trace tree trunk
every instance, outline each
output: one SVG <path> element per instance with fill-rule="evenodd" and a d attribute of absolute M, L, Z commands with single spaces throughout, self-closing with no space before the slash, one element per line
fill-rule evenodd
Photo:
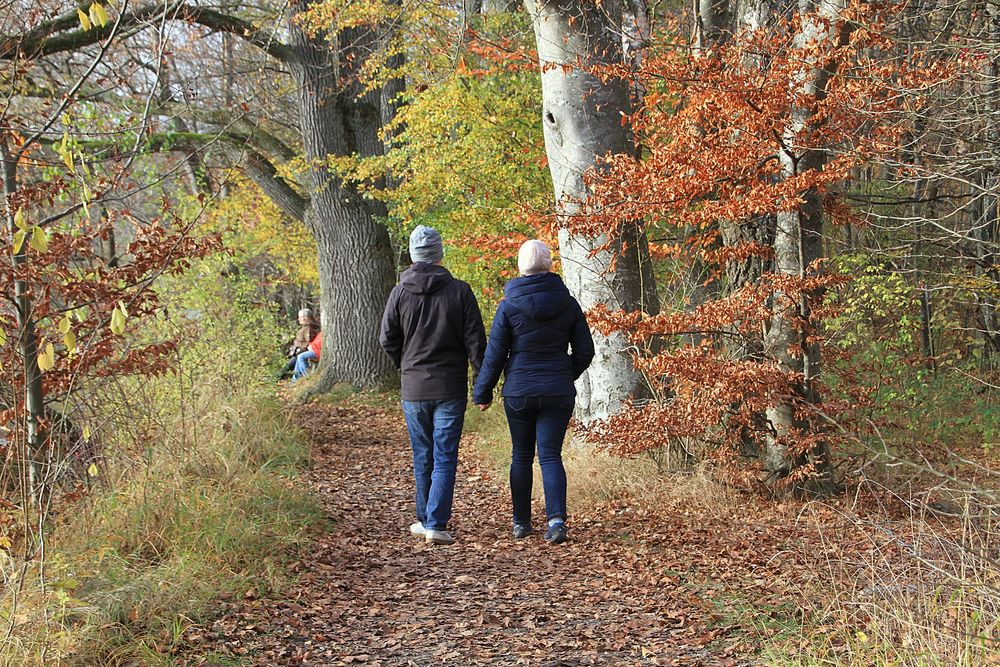
<path fill-rule="evenodd" d="M 24 394 L 27 448 L 25 452 L 27 492 L 37 506 L 44 494 L 41 460 L 45 436 L 42 426 L 42 417 L 44 413 L 44 398 L 41 372 L 38 366 L 38 347 L 33 317 L 33 305 L 24 281 L 16 280 L 14 286 L 15 313 L 18 329 L 17 343 L 24 368 Z M 15 221 L 15 196 L 18 188 L 17 175 L 18 157 L 10 151 L 6 134 L 0 134 L 0 159 L 3 171 L 2 175 L 5 213 L 8 230 L 12 236 L 18 230 Z M 28 262 L 26 240 L 20 250 L 12 256 L 12 264 L 16 267 Z"/>
<path fill-rule="evenodd" d="M 309 36 L 299 28 L 293 16 L 309 7 L 311 0 L 295 2 L 290 34 L 297 61 L 292 69 L 299 92 L 300 123 L 305 154 L 310 167 L 311 205 L 305 219 L 317 242 L 323 342 L 319 375 L 313 392 L 327 391 L 334 383 L 345 382 L 364 387 L 389 385 L 397 374 L 377 342 L 382 311 L 396 278 L 388 231 L 376 217 L 380 213 L 326 166 L 327 157 L 358 154 L 367 158 L 380 150 L 377 134 L 381 122 L 377 90 L 359 97 L 356 85 L 342 89 L 340 78 L 346 73 L 335 47 L 323 35 Z M 365 42 L 356 35 L 339 35 L 336 41 L 353 42 Z"/>
<path fill-rule="evenodd" d="M 1000 273 L 996 260 L 997 246 L 1000 241 L 1000 230 L 998 226 L 998 198 L 1000 194 L 1000 181 L 995 164 L 990 164 L 980 176 L 982 202 L 980 206 L 981 216 L 974 220 L 972 227 L 977 256 L 976 273 L 986 285 L 994 288 L 1000 284 Z M 994 289 L 986 289 L 977 295 L 978 315 L 983 341 L 981 364 L 983 370 L 994 370 L 1000 358 L 1000 323 Z M 998 103 L 998 79 L 1000 75 L 1000 61 L 994 53 L 988 67 L 984 94 L 986 109 L 986 151 L 993 151 L 1000 143 L 1000 130 L 996 117 L 1000 110 Z M 1000 8 L 990 4 L 988 8 L 989 32 L 991 43 L 996 44 L 1000 37 Z"/>
<path fill-rule="evenodd" d="M 558 216 L 565 219 L 578 215 L 589 193 L 583 177 L 604 155 L 634 152 L 631 134 L 622 124 L 622 114 L 630 111 L 628 84 L 620 79 L 602 80 L 587 70 L 589 66 L 622 62 L 621 1 L 613 1 L 598 7 L 584 0 L 524 0 L 533 22 L 542 75 L 543 126 L 549 167 L 552 176 Z M 585 310 L 601 304 L 613 309 L 657 311 L 658 307 L 645 234 L 638 225 L 626 223 L 623 233 L 609 251 L 593 252 L 607 239 L 586 237 L 563 228 L 559 233 L 560 252 L 565 282 Z M 591 369 L 578 380 L 577 417 L 586 422 L 616 414 L 624 402 L 642 392 L 644 387 L 640 374 L 635 370 L 623 335 L 605 336 L 595 333 L 596 356 Z"/>
<path fill-rule="evenodd" d="M 806 451 L 795 445 L 801 434 L 813 430 L 800 413 L 802 404 L 819 400 L 815 382 L 820 370 L 821 361 L 819 343 L 808 341 L 804 325 L 810 318 L 811 301 L 820 299 L 822 295 L 806 295 L 801 298 L 776 292 L 772 321 L 765 342 L 765 352 L 786 373 L 799 377 L 794 395 L 767 410 L 766 415 L 773 433 L 767 438 L 763 461 L 767 484 L 773 485 L 790 475 L 792 471 L 808 463 L 815 465 L 815 478 L 798 488 L 825 492 L 833 489 L 826 444 L 822 441 Z M 804 203 L 797 209 L 777 214 L 774 247 L 775 274 L 804 279 L 811 264 L 823 255 L 822 229 L 823 221 L 822 199 L 818 193 L 812 191 L 805 194 Z M 821 149 L 799 149 L 795 138 L 813 121 L 810 105 L 804 105 L 792 109 L 783 142 L 786 147 L 780 154 L 783 176 L 790 179 L 802 171 L 822 169 L 827 157 Z M 830 26 L 835 24 L 845 6 L 840 2 L 822 2 L 819 6 L 820 17 L 803 16 L 801 29 L 795 37 L 797 47 L 825 39 L 831 39 Z M 795 84 L 807 100 L 818 100 L 824 96 L 832 71 L 815 61 L 802 81 Z M 809 11 L 808 0 L 800 0 L 800 10 Z"/>

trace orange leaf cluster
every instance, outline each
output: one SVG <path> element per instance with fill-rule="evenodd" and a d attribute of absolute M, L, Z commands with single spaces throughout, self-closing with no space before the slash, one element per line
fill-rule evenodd
<path fill-rule="evenodd" d="M 638 110 L 627 118 L 641 149 L 636 154 L 608 155 L 588 177 L 590 194 L 578 215 L 564 221 L 573 232 L 591 236 L 607 235 L 609 248 L 626 223 L 642 222 L 651 237 L 650 255 L 682 264 L 696 262 L 722 295 L 687 310 L 652 315 L 596 309 L 587 314 L 593 326 L 604 333 L 621 332 L 629 340 L 636 365 L 646 379 L 653 396 L 588 429 L 588 438 L 622 455 L 633 455 L 690 438 L 715 445 L 714 455 L 725 459 L 777 439 L 792 452 L 805 452 L 822 440 L 834 439 L 817 415 L 838 416 L 864 402 L 864 388 L 857 390 L 858 403 L 825 401 L 822 376 L 805 378 L 788 363 L 823 345 L 822 320 L 835 312 L 822 305 L 822 294 L 849 281 L 847 276 L 825 274 L 817 261 L 801 275 L 766 273 L 752 284 L 725 285 L 727 265 L 773 259 L 773 248 L 763 241 L 720 246 L 720 224 L 745 225 L 799 210 L 806 201 L 818 199 L 834 222 L 850 223 L 854 217 L 848 205 L 838 199 L 836 189 L 853 168 L 896 150 L 916 110 L 925 104 L 935 87 L 953 79 L 962 66 L 912 46 L 903 50 L 893 41 L 892 9 L 855 2 L 838 23 L 826 23 L 831 39 L 805 43 L 794 37 L 805 18 L 799 15 L 770 28 L 742 34 L 709 50 L 678 49 L 674 43 L 651 49 L 637 74 L 624 66 L 602 68 L 606 76 L 639 77 L 635 88 L 647 91 Z M 763 416 L 776 405 L 791 405 L 804 427 L 778 436 Z M 798 331 L 798 343 L 790 349 L 775 349 L 767 334 L 777 320 Z M 802 84 L 819 65 L 830 75 L 822 94 Z M 809 475 L 808 465 L 797 474 Z"/>

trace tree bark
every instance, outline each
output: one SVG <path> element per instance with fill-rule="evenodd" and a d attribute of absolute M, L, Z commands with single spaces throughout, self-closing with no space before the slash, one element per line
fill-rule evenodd
<path fill-rule="evenodd" d="M 774 485 L 805 464 L 812 463 L 815 469 L 815 477 L 798 488 L 826 492 L 832 488 L 832 477 L 826 445 L 823 439 L 806 451 L 794 445 L 802 434 L 813 430 L 801 411 L 803 404 L 816 402 L 818 398 L 816 382 L 821 366 L 819 343 L 808 341 L 806 323 L 810 320 L 811 301 L 821 298 L 819 294 L 796 296 L 775 293 L 774 313 L 765 342 L 765 353 L 779 364 L 781 370 L 800 379 L 796 384 L 795 394 L 768 409 L 765 413 L 773 431 L 766 441 L 763 461 L 767 484 Z M 823 256 L 823 211 L 821 195 L 810 190 L 799 209 L 777 213 L 774 246 L 775 274 L 804 279 L 813 262 Z M 801 81 L 793 83 L 793 94 L 802 96 L 807 102 L 793 108 L 783 136 L 784 147 L 779 156 L 784 178 L 791 178 L 806 170 L 821 170 L 826 161 L 826 153 L 820 149 L 799 149 L 796 138 L 813 120 L 810 101 L 823 99 L 833 70 L 822 62 L 812 62 L 809 70 Z M 805 15 L 794 42 L 800 47 L 822 40 L 831 40 L 839 37 L 830 33 L 846 6 L 845 0 L 821 0 L 817 7 L 818 17 Z M 802 13 L 812 10 L 809 0 L 799 0 Z"/>
<path fill-rule="evenodd" d="M 628 83 L 616 78 L 602 80 L 589 70 L 593 65 L 622 63 L 621 0 L 594 5 L 586 0 L 524 0 L 533 22 L 542 73 L 543 126 L 547 157 L 553 182 L 557 214 L 565 220 L 580 214 L 589 192 L 584 177 L 606 154 L 634 153 L 632 134 L 622 125 L 622 115 L 630 110 Z M 610 250 L 594 251 L 606 242 L 606 237 L 591 238 L 562 229 L 559 233 L 560 252 L 565 282 L 585 310 L 602 304 L 612 309 L 658 311 L 658 307 L 645 234 L 637 224 L 625 222 L 622 233 Z M 590 370 L 577 381 L 577 415 L 584 423 L 616 414 L 624 402 L 644 391 L 643 379 L 633 366 L 626 339 L 620 334 L 604 336 L 594 332 L 596 356 Z"/>
<path fill-rule="evenodd" d="M 972 234 L 977 255 L 976 274 L 985 284 L 995 288 L 983 290 L 976 294 L 979 325 L 983 342 L 981 357 L 981 368 L 986 371 L 995 370 L 1000 359 L 1000 319 L 998 315 L 997 300 L 994 296 L 996 286 L 1000 285 L 1000 274 L 996 259 L 997 248 L 1000 241 L 1000 226 L 998 222 L 998 198 L 1000 194 L 1000 178 L 995 164 L 991 163 L 979 176 L 982 203 L 972 210 L 979 209 L 980 215 L 972 221 Z M 984 93 L 986 112 L 985 140 L 988 151 L 1000 145 L 1000 129 L 996 117 L 1000 110 L 998 84 L 1000 76 L 1000 60 L 994 52 L 988 66 Z M 1000 38 L 1000 8 L 988 3 L 987 12 L 990 42 L 995 45 Z"/>
<path fill-rule="evenodd" d="M 361 386 L 389 385 L 397 375 L 389 359 L 378 346 L 377 337 L 382 311 L 396 277 L 387 228 L 376 218 L 380 212 L 335 174 L 326 164 L 328 157 L 358 154 L 366 158 L 382 150 L 377 134 L 381 121 L 377 91 L 358 96 L 357 86 L 343 86 L 343 54 L 323 35 L 308 36 L 293 18 L 312 4 L 312 0 L 295 1 L 290 28 L 291 44 L 297 56 L 292 70 L 299 92 L 298 102 L 303 145 L 310 168 L 310 208 L 304 217 L 317 243 L 321 298 L 322 354 L 314 393 L 326 391 L 338 381 Z M 340 34 L 336 40 L 362 50 L 367 42 L 363 34 Z M 354 60 L 360 67 L 361 50 L 356 52 Z"/>
<path fill-rule="evenodd" d="M 45 440 L 42 424 L 44 412 L 44 399 L 41 370 L 38 365 L 38 346 L 33 315 L 33 304 L 25 283 L 17 279 L 14 284 L 14 299 L 15 313 L 18 330 L 17 343 L 24 367 L 24 392 L 27 447 L 25 453 L 27 472 L 26 477 L 28 492 L 32 501 L 37 505 L 43 495 L 42 452 Z M 5 215 L 8 230 L 12 236 L 18 229 L 15 223 L 15 197 L 18 189 L 17 176 L 18 159 L 10 150 L 6 134 L 0 134 L 0 159 L 3 171 L 2 175 Z M 15 268 L 28 262 L 27 250 L 28 244 L 25 240 L 19 252 L 12 254 L 12 262 Z"/>

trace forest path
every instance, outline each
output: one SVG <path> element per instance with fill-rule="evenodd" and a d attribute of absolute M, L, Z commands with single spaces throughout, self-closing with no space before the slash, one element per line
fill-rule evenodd
<path fill-rule="evenodd" d="M 572 515 L 569 543 L 546 545 L 538 532 L 519 542 L 510 537 L 507 483 L 465 443 L 460 460 L 452 529 L 458 541 L 452 546 L 429 546 L 407 532 L 412 519 L 412 488 L 410 452 L 401 413 L 366 406 L 313 404 L 295 408 L 295 421 L 310 434 L 314 458 L 310 480 L 332 522 L 297 563 L 299 581 L 279 599 L 250 600 L 237 605 L 209 631 L 221 653 L 266 665 L 747 665 L 739 635 L 719 625 L 701 588 L 691 588 L 691 576 L 704 564 L 715 563 L 713 550 L 691 541 L 691 530 L 675 531 L 651 515 L 611 506 Z M 699 525 L 694 532 L 710 539 L 717 529 Z"/>

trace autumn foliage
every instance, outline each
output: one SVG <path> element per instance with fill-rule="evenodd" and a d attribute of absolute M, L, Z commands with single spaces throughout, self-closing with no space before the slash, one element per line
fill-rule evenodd
<path fill-rule="evenodd" d="M 774 263 L 774 220 L 779 214 L 798 214 L 808 200 L 819 200 L 827 219 L 837 225 L 857 222 L 837 190 L 854 168 L 893 153 L 931 90 L 954 77 L 963 64 L 895 44 L 892 12 L 857 4 L 826 30 L 827 40 L 796 39 L 803 23 L 822 19 L 797 15 L 768 28 L 732 35 L 707 49 L 662 42 L 652 49 L 636 73 L 622 67 L 607 68 L 606 75 L 634 77 L 645 94 L 636 112 L 622 119 L 634 128 L 642 154 L 608 156 L 600 173 L 591 174 L 592 191 L 586 214 L 568 221 L 574 232 L 613 237 L 626 221 L 644 221 L 654 258 L 668 261 L 676 276 L 695 275 L 696 287 L 710 298 L 678 303 L 664 313 L 629 314 L 603 309 L 590 312 L 591 323 L 603 332 L 623 331 L 648 384 L 651 395 L 589 430 L 590 439 L 628 457 L 654 448 L 698 443 L 719 460 L 762 451 L 776 439 L 797 460 L 836 443 L 853 405 L 830 399 L 824 375 L 806 379 L 788 360 L 802 359 L 828 342 L 823 321 L 838 310 L 833 293 L 851 277 L 827 270 L 823 260 L 806 262 L 793 276 Z M 777 318 L 788 318 L 798 337 L 790 349 L 768 347 L 768 332 Z M 798 429 L 779 436 L 764 415 L 781 404 L 792 404 Z M 734 476 L 749 482 L 759 476 L 755 466 L 729 466 Z M 756 262 L 764 271 L 753 280 L 740 279 L 739 265 Z M 822 91 L 805 84 L 817 68 L 828 78 Z M 722 226 L 764 229 L 756 234 L 721 234 Z M 815 465 L 801 465 L 791 481 L 817 473 Z M 784 155 L 799 167 L 790 174 Z"/>
<path fill-rule="evenodd" d="M 7 254 L 19 260 L 0 263 L 0 290 L 11 304 L 0 311 L 0 384 L 4 391 L 0 422 L 5 435 L 0 451 L 9 471 L 20 471 L 32 461 L 59 460 L 65 455 L 78 456 L 83 449 L 82 430 L 74 424 L 75 416 L 62 413 L 66 397 L 98 380 L 133 375 L 158 375 L 169 369 L 175 344 L 169 340 L 148 340 L 139 335 L 144 320 L 158 313 L 159 305 L 153 282 L 160 275 L 179 274 L 189 267 L 191 260 L 221 250 L 218 235 L 192 236 L 190 226 L 165 207 L 160 218 L 142 225 L 126 213 L 93 221 L 84 207 L 79 214 L 56 224 L 45 224 L 55 192 L 68 191 L 66 179 L 58 178 L 39 185 L 31 185 L 31 160 L 25 161 L 28 184 L 8 199 L 15 227 L 6 234 Z M 34 447 L 27 444 L 27 387 L 34 373 L 40 373 L 41 391 L 46 408 L 39 420 L 41 439 Z M 102 257 L 94 249 L 123 226 L 132 229 L 133 240 L 115 258 Z M 18 473 L 9 478 L 0 478 L 0 484 L 17 486 Z M 27 303 L 31 309 L 21 317 L 18 303 Z M 32 348 L 38 352 L 34 358 L 24 352 Z M 34 345 L 24 345 L 26 334 Z"/>

